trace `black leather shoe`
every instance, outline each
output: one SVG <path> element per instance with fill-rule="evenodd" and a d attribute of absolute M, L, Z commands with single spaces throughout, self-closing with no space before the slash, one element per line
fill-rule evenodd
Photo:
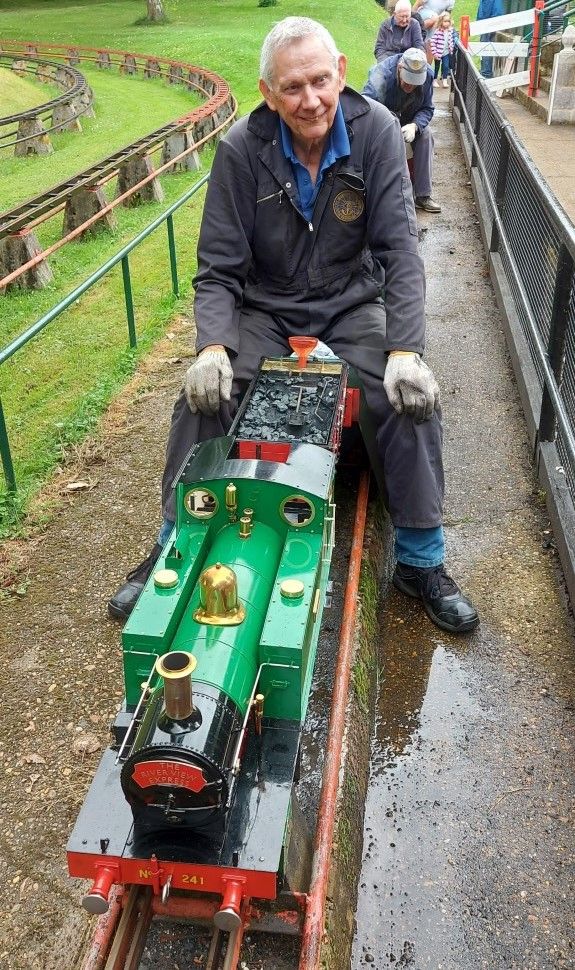
<path fill-rule="evenodd" d="M 429 196 L 420 196 L 415 198 L 415 207 L 430 213 L 441 213 L 441 206 L 437 203 Z"/>
<path fill-rule="evenodd" d="M 141 592 L 151 573 L 164 547 L 156 543 L 148 557 L 127 575 L 126 581 L 108 602 L 108 614 L 112 619 L 127 620 L 133 609 Z"/>
<path fill-rule="evenodd" d="M 443 629 L 453 633 L 461 633 L 470 631 L 478 625 L 479 621 L 478 613 L 468 598 L 464 596 L 455 581 L 447 575 L 443 564 L 429 569 L 419 568 L 397 562 L 392 583 L 401 591 L 413 597 L 421 599 L 428 615 L 433 622 Z"/>

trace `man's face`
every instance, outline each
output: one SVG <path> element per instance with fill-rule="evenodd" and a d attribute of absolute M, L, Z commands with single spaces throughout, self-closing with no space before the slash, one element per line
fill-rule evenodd
<path fill-rule="evenodd" d="M 325 141 L 332 126 L 339 101 L 339 94 L 345 85 L 346 59 L 343 55 L 339 56 L 337 67 L 333 65 L 333 59 L 319 38 L 309 36 L 282 48 L 276 53 L 273 64 L 273 80 L 271 88 L 260 78 L 259 88 L 269 108 L 276 111 L 291 131 L 295 143 L 309 148 L 313 143 Z"/>
<path fill-rule="evenodd" d="M 406 93 L 412 93 L 415 89 L 416 85 L 410 84 L 406 82 L 402 79 L 401 70 L 398 64 L 397 72 L 398 82 L 402 90 Z"/>
<path fill-rule="evenodd" d="M 408 84 L 408 83 L 402 80 L 401 75 L 399 75 L 399 81 L 401 89 L 406 93 L 410 93 L 414 91 L 416 86 L 412 84 Z"/>
<path fill-rule="evenodd" d="M 411 16 L 410 10 L 406 9 L 396 10 L 394 13 L 394 21 L 399 27 L 406 28 L 410 20 Z"/>

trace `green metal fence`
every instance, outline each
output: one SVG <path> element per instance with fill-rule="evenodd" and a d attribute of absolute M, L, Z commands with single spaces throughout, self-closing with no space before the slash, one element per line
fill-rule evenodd
<path fill-rule="evenodd" d="M 541 41 L 546 35 L 548 23 L 551 15 L 562 8 L 566 8 L 563 18 L 563 29 L 571 22 L 575 19 L 575 7 L 572 0 L 547 0 L 545 7 L 541 14 L 542 20 L 541 29 L 539 35 Z M 534 0 L 503 0 L 503 12 L 506 14 L 525 11 L 534 7 Z M 530 42 L 533 35 L 533 28 L 527 24 L 525 27 L 519 29 L 525 41 Z"/>
<path fill-rule="evenodd" d="M 121 262 L 125 307 L 128 332 L 129 346 L 134 349 L 137 345 L 137 338 L 129 260 L 129 254 L 164 223 L 166 223 L 172 291 L 176 298 L 179 294 L 177 258 L 173 219 L 174 213 L 179 209 L 208 182 L 209 176 L 209 172 L 114 256 L 100 267 L 82 283 L 25 331 L 0 351 L 0 366 L 4 363 L 72 305 L 81 296 Z M 8 433 L 2 402 L 0 397 L 0 454 L 8 493 L 16 493 L 17 486 Z"/>

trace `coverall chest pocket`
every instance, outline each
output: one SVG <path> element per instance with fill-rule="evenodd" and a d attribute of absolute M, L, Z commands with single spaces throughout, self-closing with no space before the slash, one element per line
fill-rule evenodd
<path fill-rule="evenodd" d="M 253 249 L 258 271 L 276 279 L 288 278 L 293 274 L 295 222 L 296 213 L 284 189 L 279 186 L 276 181 L 259 184 L 257 196 L 254 229 Z"/>
<path fill-rule="evenodd" d="M 365 192 L 351 188 L 337 179 L 322 218 L 321 232 L 325 243 L 321 256 L 331 262 L 341 263 L 355 258 L 363 249 L 366 233 Z"/>

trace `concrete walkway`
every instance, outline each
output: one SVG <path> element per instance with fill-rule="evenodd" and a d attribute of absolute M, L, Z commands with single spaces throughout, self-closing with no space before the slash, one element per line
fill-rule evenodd
<path fill-rule="evenodd" d="M 498 106 L 512 125 L 516 133 L 531 156 L 542 176 L 571 220 L 575 225 L 575 125 L 547 125 L 545 121 L 531 113 L 517 100 L 511 97 L 496 98 Z"/>
<path fill-rule="evenodd" d="M 540 492 L 535 481 L 523 416 L 487 268 L 468 176 L 444 91 L 437 91 L 435 196 L 444 206 L 439 216 L 418 213 L 428 282 L 428 360 L 441 383 L 445 437 L 447 566 L 476 603 L 482 616 L 479 629 L 466 637 L 449 636 L 429 623 L 418 605 L 392 589 L 383 601 L 379 701 L 366 812 L 364 851 L 352 965 L 353 970 L 551 970 L 575 966 L 575 933 L 572 904 L 575 707 L 575 657 L 573 624 Z"/>

